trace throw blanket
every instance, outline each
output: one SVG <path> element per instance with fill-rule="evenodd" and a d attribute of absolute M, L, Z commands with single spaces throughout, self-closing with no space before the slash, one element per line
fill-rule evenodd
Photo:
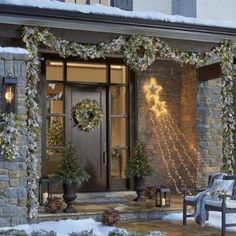
<path fill-rule="evenodd" d="M 206 220 L 205 201 L 210 198 L 210 194 L 211 194 L 213 190 L 212 191 L 213 184 L 215 179 L 223 179 L 223 177 L 227 174 L 221 173 L 217 173 L 219 174 L 212 175 L 210 176 L 210 180 L 207 189 L 197 194 L 194 198 L 194 203 L 195 207 L 194 218 L 196 223 L 203 226 Z"/>

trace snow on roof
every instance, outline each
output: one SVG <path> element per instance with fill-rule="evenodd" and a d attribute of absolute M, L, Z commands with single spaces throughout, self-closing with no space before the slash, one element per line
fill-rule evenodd
<path fill-rule="evenodd" d="M 1 47 L 0 45 L 0 53 L 4 53 L 19 54 L 28 54 L 28 51 L 26 49 L 17 47 Z"/>
<path fill-rule="evenodd" d="M 131 11 L 126 11 L 115 7 L 111 7 L 103 6 L 99 4 L 89 5 L 83 5 L 71 3 L 66 3 L 53 0 L 54 1 L 46 0 L 0 0 L 0 4 L 34 7 L 48 9 L 53 9 L 77 12 L 89 14 L 99 14 L 104 15 L 117 16 L 129 18 L 134 18 L 151 20 L 155 20 L 174 23 L 182 23 L 199 25 L 210 26 L 224 27 L 231 28 L 236 28 L 235 22 L 231 21 L 220 21 L 203 19 L 186 17 L 181 16 L 177 15 L 169 15 L 163 14 L 159 12 L 153 12 Z"/>

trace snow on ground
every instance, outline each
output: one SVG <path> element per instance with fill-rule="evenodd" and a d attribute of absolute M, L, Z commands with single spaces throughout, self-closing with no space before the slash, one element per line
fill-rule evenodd
<path fill-rule="evenodd" d="M 24 6 L 28 6 L 40 8 L 50 9 L 54 9 L 87 13 L 111 15 L 123 17 L 137 18 L 153 20 L 157 20 L 169 22 L 184 23 L 200 25 L 213 26 L 225 27 L 232 28 L 236 28 L 235 22 L 231 21 L 220 21 L 195 18 L 186 17 L 175 15 L 168 15 L 157 12 L 125 11 L 118 8 L 112 7 L 103 6 L 98 4 L 90 5 L 82 5 L 71 3 L 65 3 L 57 1 L 41 0 L 0 0 L 1 5 L 2 4 Z"/>
<path fill-rule="evenodd" d="M 219 212 L 210 212 L 209 215 L 209 221 L 206 222 L 206 226 L 217 228 L 221 228 L 221 213 Z M 163 220 L 172 221 L 182 221 L 183 214 L 181 213 L 174 213 L 167 215 L 163 217 Z M 227 214 L 226 219 L 226 223 L 228 224 L 232 223 L 236 223 L 236 214 Z M 236 232 L 236 227 L 227 227 L 227 231 L 231 231 Z M 193 218 L 188 218 L 188 220 L 193 220 Z"/>
<path fill-rule="evenodd" d="M 0 47 L 0 53 L 5 53 L 20 54 L 28 54 L 28 51 L 26 49 L 15 47 Z"/>
<path fill-rule="evenodd" d="M 13 227 L 9 227 L 1 228 L 1 230 L 13 229 L 24 230 L 27 234 L 31 234 L 35 229 L 35 231 L 42 230 L 50 231 L 52 230 L 56 232 L 58 236 L 64 236 L 70 233 L 75 232 L 80 232 L 86 230 L 90 231 L 91 229 L 98 236 L 105 236 L 111 231 L 117 228 L 113 227 L 105 226 L 98 222 L 90 218 L 87 219 L 76 220 L 72 220 L 68 219 L 69 220 L 54 221 L 42 222 L 37 224 L 33 224 L 29 225 L 29 224 L 24 225 L 20 225 Z"/>

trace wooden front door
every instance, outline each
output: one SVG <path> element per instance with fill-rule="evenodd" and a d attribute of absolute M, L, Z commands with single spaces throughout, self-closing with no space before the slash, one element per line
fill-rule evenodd
<path fill-rule="evenodd" d="M 82 87 L 84 88 L 73 86 L 68 86 L 66 90 L 67 95 L 66 96 L 66 112 L 67 116 L 66 133 L 68 139 L 76 149 L 78 156 L 80 162 L 85 171 L 90 175 L 89 181 L 84 183 L 80 188 L 79 191 L 98 190 L 107 190 L 107 153 L 106 130 L 106 89 L 102 88 Z M 92 131 L 88 132 L 81 131 L 78 127 L 74 126 L 72 115 L 72 108 L 79 102 L 86 98 L 93 99 L 97 101 L 101 105 L 103 112 L 103 119 L 101 125 Z"/>

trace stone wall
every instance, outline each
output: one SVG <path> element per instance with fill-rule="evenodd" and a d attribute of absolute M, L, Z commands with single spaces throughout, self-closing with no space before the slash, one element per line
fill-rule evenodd
<path fill-rule="evenodd" d="M 183 182 L 187 185 L 193 185 L 196 180 L 196 161 L 197 155 L 191 150 L 196 147 L 196 71 L 191 67 L 181 67 L 176 63 L 172 61 L 157 61 L 147 71 L 137 74 L 137 87 L 138 127 L 137 131 L 139 140 L 143 141 L 147 144 L 148 154 L 155 169 L 157 175 L 148 179 L 149 184 L 162 185 L 167 185 L 175 189 L 174 179 L 179 187 Z M 155 119 L 154 124 L 150 117 L 153 114 L 149 111 L 143 90 L 144 83 L 152 77 L 155 78 L 157 82 L 163 89 L 160 95 L 161 101 L 165 101 L 167 106 L 168 114 L 162 117 Z"/>
<path fill-rule="evenodd" d="M 26 155 L 26 137 L 23 129 L 18 143 L 19 153 L 13 161 L 4 161 L 2 157 L 0 157 L 0 227 L 26 223 L 27 221 L 27 170 L 25 157 Z M 7 76 L 13 76 L 17 77 L 18 81 L 17 90 L 17 99 L 16 101 L 17 113 L 21 115 L 22 119 L 25 120 L 26 109 L 25 106 L 25 98 L 26 76 L 26 66 L 27 54 L 20 54 L 0 53 L 0 112 L 2 112 L 2 77 Z"/>
<path fill-rule="evenodd" d="M 234 94 L 233 92 L 234 98 L 234 112 L 235 122 L 236 120 L 236 79 L 234 81 Z M 235 128 L 234 137 L 234 148 L 235 146 L 234 155 L 235 164 L 234 166 L 235 174 L 236 172 L 236 130 Z M 236 71 L 234 68 L 234 77 L 236 78 Z"/>
<path fill-rule="evenodd" d="M 198 86 L 197 109 L 197 117 L 198 139 L 198 143 L 200 152 L 204 162 L 204 168 L 199 168 L 198 175 L 198 179 L 200 184 L 206 185 L 207 177 L 210 173 L 215 173 L 219 172 L 222 165 L 222 138 L 221 115 L 222 106 L 221 101 L 221 96 L 220 79 L 216 79 L 203 82 L 199 82 Z"/>

